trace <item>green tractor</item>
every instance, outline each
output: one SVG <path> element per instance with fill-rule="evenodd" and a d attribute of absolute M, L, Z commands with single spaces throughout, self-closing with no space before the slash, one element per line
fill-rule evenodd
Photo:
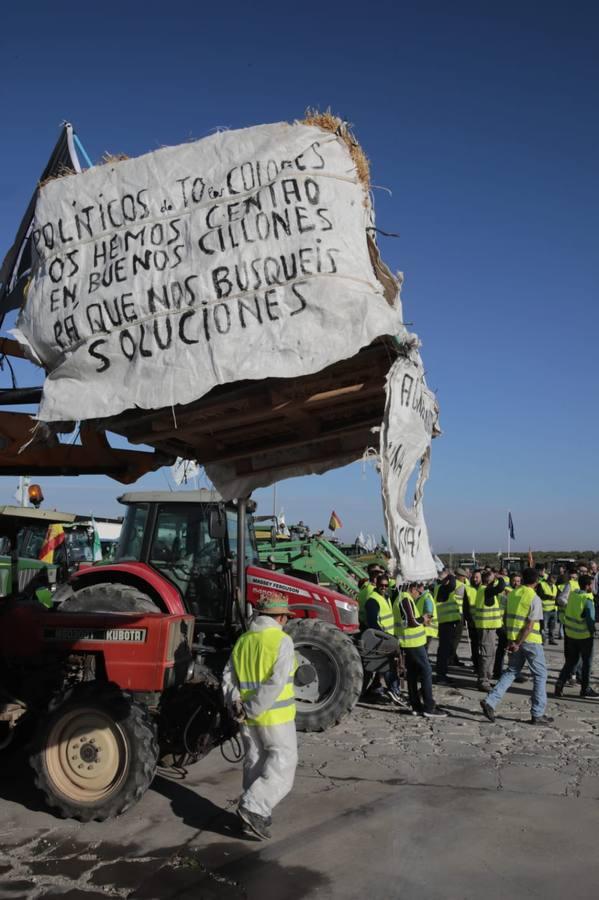
<path fill-rule="evenodd" d="M 92 562 L 93 531 L 88 525 L 78 521 L 75 514 L 16 506 L 0 506 L 0 597 L 8 597 L 14 593 L 21 594 L 43 571 L 48 570 L 48 577 L 39 579 L 43 582 L 63 583 L 79 564 Z M 48 532 L 48 527 L 54 524 L 61 525 L 64 531 L 64 541 L 56 548 L 51 562 L 44 562 L 39 558 Z"/>
<path fill-rule="evenodd" d="M 257 545 L 260 561 L 265 566 L 311 582 L 324 585 L 357 600 L 360 582 L 367 578 L 366 570 L 340 550 L 334 543 L 328 540 L 321 534 L 313 534 L 302 524 L 290 527 L 290 535 L 281 533 L 276 516 L 255 516 Z M 272 522 L 272 528 L 265 527 L 267 522 Z"/>

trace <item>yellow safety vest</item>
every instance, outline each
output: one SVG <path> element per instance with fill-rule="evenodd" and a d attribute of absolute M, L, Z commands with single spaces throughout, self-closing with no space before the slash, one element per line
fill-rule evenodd
<path fill-rule="evenodd" d="M 571 592 L 568 598 L 568 602 L 564 614 L 564 627 L 566 635 L 571 639 L 582 640 L 592 637 L 593 633 L 589 629 L 586 621 L 583 616 L 583 611 L 586 605 L 586 600 L 593 600 L 593 594 L 589 592 L 584 592 L 579 589 Z"/>
<path fill-rule="evenodd" d="M 511 591 L 507 599 L 506 618 L 506 633 L 508 641 L 515 641 L 528 619 L 533 599 L 537 596 L 533 588 L 525 585 Z M 525 642 L 542 644 L 539 621 L 535 621 L 532 630 L 527 637 Z"/>
<path fill-rule="evenodd" d="M 404 612 L 402 604 L 402 599 L 407 599 L 410 603 L 414 619 L 418 618 L 418 613 L 412 597 L 408 592 L 402 592 L 395 602 L 393 607 L 395 619 L 395 634 L 398 639 L 400 646 L 405 649 L 415 648 L 426 645 L 426 633 L 424 625 L 420 624 L 410 627 L 407 623 L 407 617 Z"/>
<path fill-rule="evenodd" d="M 541 579 L 542 588 L 545 594 L 551 594 L 550 598 L 542 598 L 543 612 L 550 612 L 556 610 L 556 601 L 558 590 L 557 585 L 552 585 L 548 583 L 546 579 Z"/>
<path fill-rule="evenodd" d="M 454 590 L 449 596 L 446 601 L 441 602 L 437 601 L 437 614 L 439 624 L 443 624 L 461 620 L 462 616 L 463 597 L 458 596 Z"/>
<path fill-rule="evenodd" d="M 240 637 L 233 648 L 232 656 L 233 666 L 239 683 L 242 702 L 251 699 L 258 689 L 271 678 L 282 641 L 289 638 L 280 628 L 272 627 L 261 631 L 247 632 Z M 286 684 L 270 708 L 254 719 L 247 718 L 246 724 L 250 726 L 277 725 L 294 721 L 296 714 L 293 681 L 296 667 L 295 663 Z"/>
<path fill-rule="evenodd" d="M 570 588 L 570 595 L 574 590 L 580 590 L 578 581 L 574 579 L 569 579 L 571 580 L 565 582 L 558 588 L 560 593 L 565 587 L 569 582 Z M 565 608 L 558 608 L 558 619 L 563 626 L 565 612 Z"/>
<path fill-rule="evenodd" d="M 394 634 L 394 614 L 392 605 L 389 599 L 380 594 L 374 589 L 368 599 L 373 599 L 377 602 L 379 609 L 377 618 L 378 624 L 380 630 L 390 634 Z"/>
<path fill-rule="evenodd" d="M 483 630 L 495 630 L 502 627 L 503 623 L 503 611 L 500 599 L 501 595 L 496 595 L 493 599 L 493 606 L 487 606 L 484 601 L 485 595 L 486 585 L 482 585 L 477 589 L 474 620 L 476 628 Z"/>
<path fill-rule="evenodd" d="M 438 624 L 436 602 L 430 591 L 426 590 L 420 596 L 416 602 L 416 607 L 419 617 L 424 616 L 424 605 L 425 599 L 431 599 L 433 608 L 431 625 L 425 625 L 425 632 L 427 637 L 436 638 L 438 637 Z"/>
<path fill-rule="evenodd" d="M 474 620 L 477 589 L 468 582 L 466 582 L 464 596 L 468 601 L 469 613 L 470 615 Z M 462 606 L 463 611 L 465 606 Z"/>
<path fill-rule="evenodd" d="M 370 596 L 375 590 L 375 585 L 368 581 L 360 590 L 358 594 L 359 614 L 359 622 L 364 625 L 366 624 L 365 605 Z"/>

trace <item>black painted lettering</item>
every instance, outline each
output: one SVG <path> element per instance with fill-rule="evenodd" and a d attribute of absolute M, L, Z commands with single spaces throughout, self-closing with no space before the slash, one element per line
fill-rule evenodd
<path fill-rule="evenodd" d="M 304 206 L 296 206 L 294 210 L 299 234 L 315 230 L 315 225 L 310 222 L 310 218 Z"/>
<path fill-rule="evenodd" d="M 164 318 L 165 337 L 163 337 L 160 332 L 160 319 L 156 319 L 153 324 L 154 337 L 159 348 L 165 350 L 171 346 L 172 340 L 172 324 L 169 316 Z"/>
<path fill-rule="evenodd" d="M 59 235 L 60 239 L 63 244 L 73 241 L 73 236 L 66 236 L 64 232 L 63 225 L 63 220 L 61 216 L 58 221 L 58 227 Z"/>
<path fill-rule="evenodd" d="M 289 178 L 281 180 L 281 186 L 286 204 L 290 204 L 294 199 L 297 203 L 301 202 L 301 197 L 297 179 L 293 178 Z"/>
<path fill-rule="evenodd" d="M 98 303 L 90 303 L 85 312 L 90 330 L 92 334 L 97 334 L 100 332 L 106 332 L 108 329 L 104 320 L 104 314 L 102 308 L 102 304 Z"/>
<path fill-rule="evenodd" d="M 136 275 L 140 267 L 147 271 L 150 268 L 152 256 L 151 250 L 145 250 L 143 256 L 143 258 L 136 253 L 133 254 L 132 259 L 132 267 L 133 275 Z"/>
<path fill-rule="evenodd" d="M 267 285 L 276 284 L 282 284 L 280 265 L 278 259 L 271 257 L 266 257 L 264 261 L 264 277 Z"/>
<path fill-rule="evenodd" d="M 308 202 L 312 205 L 318 205 L 320 201 L 320 188 L 318 182 L 312 178 L 306 178 L 304 184 L 304 190 Z"/>
<path fill-rule="evenodd" d="M 95 371 L 99 373 L 106 371 L 110 366 L 110 361 L 108 357 L 99 352 L 99 348 L 107 343 L 106 339 L 97 339 L 88 346 L 88 352 L 91 357 L 99 361 L 100 365 L 96 367 Z"/>
<path fill-rule="evenodd" d="M 320 208 L 316 210 L 316 214 L 320 220 L 324 223 L 320 230 L 323 231 L 327 231 L 332 230 L 333 226 L 331 220 L 324 214 L 329 212 L 327 208 Z"/>
<path fill-rule="evenodd" d="M 79 334 L 73 315 L 65 316 L 64 323 L 64 332 L 66 337 L 71 344 L 79 340 Z"/>
<path fill-rule="evenodd" d="M 61 257 L 55 257 L 50 264 L 48 271 L 49 276 L 52 282 L 56 284 L 61 280 L 63 275 L 64 269 L 64 262 Z"/>
<path fill-rule="evenodd" d="M 148 192 L 147 189 L 140 189 L 137 193 L 137 204 L 141 207 L 142 215 L 138 218 L 142 219 L 147 218 L 150 214 L 150 209 L 148 203 L 143 195 L 147 195 Z"/>
<path fill-rule="evenodd" d="M 230 331 L 231 325 L 231 318 L 229 309 L 227 304 L 221 303 L 213 307 L 213 317 L 216 330 L 221 334 L 226 334 Z"/>
<path fill-rule="evenodd" d="M 121 207 L 123 218 L 126 221 L 131 222 L 135 222 L 137 217 L 136 214 L 136 205 L 135 198 L 130 194 L 126 194 L 122 196 Z"/>
<path fill-rule="evenodd" d="M 250 299 L 238 300 L 238 311 L 240 323 L 243 329 L 247 327 L 245 317 L 245 313 L 249 314 L 261 324 L 262 324 L 262 314 L 257 296 L 255 295 Z"/>
<path fill-rule="evenodd" d="M 266 311 L 268 316 L 271 321 L 279 320 L 280 316 L 276 314 L 276 310 L 278 309 L 279 305 L 276 299 L 271 299 L 271 295 L 276 298 L 276 289 L 271 289 L 266 291 L 264 295 Z"/>
<path fill-rule="evenodd" d="M 136 344 L 129 330 L 127 329 L 119 333 L 119 342 L 122 353 L 131 362 L 135 356 L 136 350 Z"/>
<path fill-rule="evenodd" d="M 115 199 L 112 200 L 107 203 L 107 212 L 108 218 L 112 226 L 116 228 L 122 227 L 124 223 L 122 219 L 117 219 L 114 214 L 113 207 L 116 203 L 118 205 L 119 201 Z"/>
<path fill-rule="evenodd" d="M 287 207 L 282 214 L 276 212 L 272 212 L 273 235 L 277 240 L 280 239 L 280 234 L 282 230 L 286 236 L 290 236 L 291 232 L 289 217 L 289 210 Z"/>
<path fill-rule="evenodd" d="M 65 346 L 61 339 L 63 331 L 62 323 L 59 321 L 55 321 L 53 327 L 54 337 L 54 341 L 60 348 L 64 350 Z"/>
<path fill-rule="evenodd" d="M 186 324 L 196 317 L 196 312 L 193 310 L 189 310 L 182 314 L 179 320 L 179 337 L 182 342 L 189 345 L 199 343 L 199 339 L 192 339 L 186 331 Z"/>
<path fill-rule="evenodd" d="M 414 383 L 414 377 L 406 373 L 403 377 L 402 380 L 400 392 L 400 401 L 402 406 L 409 407 Z"/>
<path fill-rule="evenodd" d="M 307 285 L 307 282 L 297 282 L 291 286 L 292 292 L 299 302 L 299 306 L 290 312 L 290 316 L 294 316 L 302 312 L 307 306 L 307 302 L 305 297 L 301 293 L 300 289 Z"/>
<path fill-rule="evenodd" d="M 232 284 L 229 278 L 229 268 L 226 266 L 220 266 L 212 271 L 212 279 L 214 288 L 216 292 L 216 296 L 218 300 L 228 297 L 232 289 Z"/>
<path fill-rule="evenodd" d="M 162 296 L 160 296 L 154 287 L 150 287 L 147 292 L 148 308 L 151 315 L 162 309 L 170 309 L 170 299 L 168 293 L 167 286 L 165 285 L 161 288 Z"/>

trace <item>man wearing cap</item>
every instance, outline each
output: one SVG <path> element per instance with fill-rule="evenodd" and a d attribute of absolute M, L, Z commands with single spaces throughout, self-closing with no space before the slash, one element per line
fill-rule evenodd
<path fill-rule="evenodd" d="M 287 600 L 281 593 L 263 593 L 249 630 L 237 640 L 223 674 L 223 690 L 225 702 L 241 725 L 241 732 L 245 753 L 243 771 L 243 791 L 237 812 L 245 832 L 264 840 L 271 837 L 270 830 L 272 809 L 288 794 L 293 785 L 297 761 L 296 714 L 293 683 L 296 665 L 293 641 L 282 629 L 294 613 L 290 611 Z"/>

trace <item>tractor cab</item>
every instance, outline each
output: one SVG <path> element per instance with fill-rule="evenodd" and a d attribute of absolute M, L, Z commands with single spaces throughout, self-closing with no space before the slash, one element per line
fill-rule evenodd
<path fill-rule="evenodd" d="M 147 565 L 174 586 L 180 595 L 185 611 L 194 615 L 200 624 L 208 626 L 230 621 L 232 613 L 232 596 L 238 581 L 239 528 L 237 504 L 224 503 L 218 492 L 203 489 L 177 492 L 129 492 L 118 499 L 128 508 L 112 563 L 116 565 L 137 562 Z M 242 542 L 245 564 L 242 569 L 259 561 L 251 512 L 256 506 L 249 501 Z"/>

